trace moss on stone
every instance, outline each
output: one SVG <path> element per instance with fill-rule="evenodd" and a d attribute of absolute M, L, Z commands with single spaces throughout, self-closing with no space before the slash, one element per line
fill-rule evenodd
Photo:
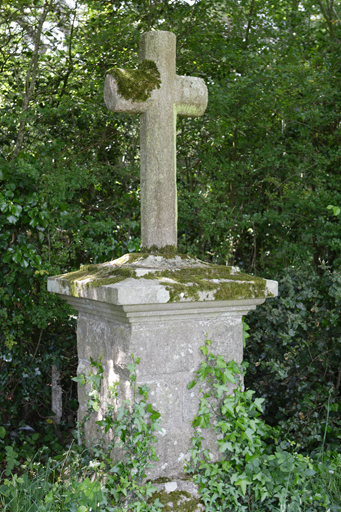
<path fill-rule="evenodd" d="M 107 71 L 107 73 L 113 76 L 117 83 L 117 91 L 120 96 L 127 100 L 138 101 L 145 101 L 151 97 L 151 92 L 156 88 L 160 88 L 161 82 L 160 73 L 155 62 L 154 61 L 145 59 L 140 63 L 138 65 L 138 69 L 132 70 L 127 70 L 118 68 L 114 68 Z"/>
<path fill-rule="evenodd" d="M 200 499 L 193 497 L 189 492 L 185 491 L 175 491 L 168 493 L 164 491 L 160 491 L 153 494 L 151 498 L 148 499 L 148 503 L 153 504 L 157 497 L 163 506 L 162 511 L 165 512 L 194 512 L 198 510 L 198 506 L 203 504 Z"/>
<path fill-rule="evenodd" d="M 146 253 L 129 253 L 128 255 L 124 255 L 128 257 L 128 263 L 133 263 L 142 259 L 144 259 L 149 255 Z"/>
<path fill-rule="evenodd" d="M 222 282 L 219 287 L 215 293 L 214 298 L 216 300 L 230 300 L 232 299 L 239 300 L 251 298 L 262 298 L 267 296 L 266 289 L 266 281 L 258 280 L 254 282 L 240 282 L 236 281 L 228 282 Z"/>
<path fill-rule="evenodd" d="M 78 297 L 78 294 L 77 287 L 76 283 L 71 281 L 70 283 L 69 281 L 69 289 L 71 296 Z"/>
<path fill-rule="evenodd" d="M 90 264 L 86 265 L 81 265 L 80 267 L 80 271 L 83 271 L 89 273 L 93 271 L 98 271 L 98 265 L 94 264 Z"/>
<path fill-rule="evenodd" d="M 168 477 L 160 477 L 154 480 L 149 479 L 145 481 L 148 483 L 157 484 L 161 484 L 171 482 L 179 478 L 179 474 L 178 476 Z M 182 481 L 189 481 L 191 480 L 191 476 L 189 474 L 183 473 L 182 472 L 180 479 Z"/>
<path fill-rule="evenodd" d="M 128 268 L 117 268 L 113 270 L 111 267 L 104 267 L 97 265 L 89 265 L 89 267 L 93 267 L 90 271 L 84 270 L 73 272 L 59 276 L 63 287 L 68 287 L 71 296 L 78 297 L 79 295 L 77 289 L 77 283 L 86 280 L 85 286 L 88 287 L 96 288 L 100 286 L 112 284 L 122 281 L 128 278 L 137 278 L 135 270 Z M 80 268 L 85 268 L 88 266 L 83 266 Z"/>
<path fill-rule="evenodd" d="M 170 294 L 169 302 L 180 302 L 184 300 L 196 301 L 215 300 L 240 300 L 254 298 L 262 298 L 273 295 L 266 292 L 266 280 L 239 272 L 230 267 L 208 264 L 204 266 L 190 266 L 183 268 L 170 268 L 163 270 L 150 270 L 137 278 L 135 263 L 146 258 L 151 254 L 141 253 L 131 253 L 115 261 L 115 265 L 85 265 L 78 271 L 59 276 L 64 287 L 68 286 L 71 296 L 79 296 L 77 288 L 82 281 L 86 281 L 85 286 L 95 288 L 117 283 L 128 278 L 158 280 L 160 284 L 164 286 Z M 184 259 L 189 259 L 189 264 L 192 258 L 186 255 L 177 255 Z M 174 260 L 174 256 L 168 256 L 169 260 Z"/>
<path fill-rule="evenodd" d="M 99 279 L 97 278 L 87 284 L 88 287 L 96 288 L 100 286 L 112 284 L 122 281 L 129 278 L 133 278 L 138 279 L 135 270 L 128 268 L 119 268 L 113 271 L 113 270 L 106 276 Z"/>
<path fill-rule="evenodd" d="M 167 483 L 172 481 L 172 479 L 168 477 L 161 477 L 157 479 L 152 482 L 153 483 L 158 484 L 162 484 Z M 147 482 L 151 482 L 151 480 L 147 480 Z"/>
<path fill-rule="evenodd" d="M 88 276 L 89 274 L 89 272 L 84 270 L 78 270 L 80 271 L 76 271 L 68 273 L 55 276 L 55 278 L 61 278 L 70 281 L 80 280 Z"/>
<path fill-rule="evenodd" d="M 261 278 L 241 273 L 233 274 L 231 267 L 215 266 L 211 265 L 210 267 L 200 267 L 158 271 L 149 273 L 143 276 L 146 279 L 157 279 L 164 285 L 170 294 L 170 298 L 169 302 L 179 302 L 182 298 L 196 301 L 200 301 L 200 292 L 207 293 L 207 300 L 212 293 L 215 300 L 239 300 L 251 298 L 265 297 L 266 291 L 266 281 Z"/>

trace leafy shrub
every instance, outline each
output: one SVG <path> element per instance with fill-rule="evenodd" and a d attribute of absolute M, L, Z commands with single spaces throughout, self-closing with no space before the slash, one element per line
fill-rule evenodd
<path fill-rule="evenodd" d="M 140 362 L 139 358 L 132 359 L 132 363 L 127 365 L 130 375 L 129 379 L 132 386 L 132 400 L 123 400 L 123 404 L 119 407 L 118 400 L 118 382 L 109 388 L 108 400 L 105 406 L 106 410 L 101 420 L 96 421 L 98 428 L 98 438 L 91 448 L 92 455 L 90 465 L 96 468 L 96 477 L 105 482 L 105 488 L 106 502 L 114 504 L 112 511 L 125 510 L 158 510 L 157 505 L 147 504 L 147 500 L 156 489 L 150 482 L 141 485 L 143 480 L 146 476 L 146 471 L 151 466 L 151 461 L 157 460 L 153 443 L 156 442 L 155 431 L 160 430 L 159 423 L 160 414 L 153 409 L 152 405 L 147 403 L 149 388 L 145 385 L 136 387 L 136 366 Z M 88 376 L 80 375 L 74 379 L 82 384 L 86 382 L 90 383 L 91 389 L 89 393 L 88 410 L 81 426 L 81 432 L 83 432 L 83 425 L 90 420 L 92 414 L 97 412 L 101 404 L 100 399 L 100 392 L 103 370 L 101 363 L 92 361 L 93 369 Z M 113 464 L 113 449 L 120 449 L 120 459 Z"/>
<path fill-rule="evenodd" d="M 48 459 L 45 466 L 33 458 L 28 458 L 23 466 L 24 472 L 19 476 L 9 471 L 0 490 L 0 503 L 3 507 L 4 512 L 34 512 L 38 510 L 42 512 L 83 512 L 104 510 L 108 512 L 143 511 L 158 512 L 160 508 L 158 498 L 152 503 L 146 501 L 156 489 L 150 482 L 142 483 L 151 461 L 156 459 L 154 444 L 156 440 L 154 433 L 158 428 L 160 414 L 147 402 L 149 389 L 145 386 L 136 389 L 136 381 L 135 368 L 140 360 L 136 359 L 127 367 L 130 371 L 130 380 L 133 385 L 133 401 L 126 400 L 121 407 L 114 407 L 117 396 L 116 386 L 112 387 L 109 392 L 109 405 L 103 419 L 97 422 L 99 438 L 89 450 L 82 446 L 74 446 L 67 453 Z M 80 429 L 100 407 L 99 393 L 103 372 L 102 364 L 93 362 L 93 369 L 88 376 L 80 376 L 74 379 L 80 383 L 88 381 L 91 388 L 89 395 L 88 412 Z M 116 464 L 112 460 L 112 450 L 116 447 L 121 448 L 124 456 Z M 111 441 L 107 443 L 107 435 L 111 435 Z"/>
<path fill-rule="evenodd" d="M 139 225 L 131 213 L 128 220 L 119 223 L 125 226 L 118 235 L 118 221 L 108 214 L 108 208 L 98 209 L 98 203 L 103 204 L 97 195 L 89 198 L 83 166 L 73 168 L 67 176 L 56 175 L 50 158 L 46 160 L 23 153 L 14 163 L 0 158 L 0 241 L 2 249 L 0 259 L 0 422 L 6 425 L 7 433 L 27 423 L 37 431 L 48 433 L 47 423 L 53 416 L 51 409 L 51 365 L 56 365 L 62 376 L 63 400 L 63 422 L 60 429 L 68 429 L 76 414 L 77 404 L 76 387 L 71 381 L 77 362 L 74 310 L 56 295 L 46 291 L 47 277 L 78 269 L 81 263 L 102 262 L 139 249 Z M 117 194 L 119 203 L 128 207 L 132 214 L 132 204 L 137 210 L 137 199 L 134 194 L 128 194 L 121 188 Z M 110 194 L 103 185 L 101 194 L 106 196 Z M 83 205 L 88 201 L 93 202 L 91 208 Z M 44 182 L 53 176 L 54 182 Z M 126 209 L 122 214 L 123 219 L 127 217 Z"/>
<path fill-rule="evenodd" d="M 8 433 L 27 423 L 38 431 L 48 433 L 48 422 L 53 416 L 51 409 L 51 366 L 56 365 L 63 375 L 64 401 L 64 424 L 69 423 L 66 416 L 75 414 L 77 403 L 75 393 L 76 389 L 70 380 L 70 373 L 74 373 L 76 363 L 75 322 L 70 316 L 72 309 L 57 296 L 47 292 L 46 287 L 47 276 L 61 272 L 60 266 L 53 263 L 54 259 L 50 249 L 50 229 L 53 222 L 52 215 L 40 194 L 36 177 L 26 169 L 21 169 L 18 163 L 18 167 L 3 165 L 0 177 L 0 240 L 3 250 L 0 255 L 0 389 L 0 421 L 5 425 Z"/>
<path fill-rule="evenodd" d="M 195 380 L 190 383 L 190 389 L 200 381 L 205 385 L 198 414 L 193 423 L 196 431 L 192 439 L 191 459 L 185 469 L 197 484 L 207 511 L 256 512 L 317 512 L 321 511 L 340 512 L 341 454 L 320 451 L 319 456 L 314 458 L 297 453 L 292 443 L 278 440 L 276 430 L 261 420 L 263 398 L 253 399 L 253 391 L 243 391 L 241 386 L 245 373 L 246 363 L 241 368 L 233 361 L 226 363 L 221 355 L 216 357 L 208 352 L 208 339 L 201 349 L 205 356 Z M 156 489 L 151 482 L 144 483 L 145 471 L 155 459 L 154 433 L 159 427 L 159 415 L 147 401 L 149 389 L 145 386 L 137 388 L 135 370 L 139 360 L 135 359 L 128 367 L 133 390 L 132 402 L 126 400 L 119 408 L 117 386 L 110 389 L 103 419 L 97 421 L 99 438 L 89 450 L 82 446 L 73 446 L 67 453 L 51 458 L 44 465 L 42 450 L 37 458 L 28 457 L 22 468 L 22 475 L 12 474 L 14 453 L 8 453 L 8 477 L 0 487 L 0 503 L 6 512 L 32 512 L 36 510 L 43 512 L 83 512 L 102 510 L 107 512 L 160 511 L 162 504 L 152 497 Z M 88 409 L 84 424 L 104 405 L 99 401 L 103 368 L 100 362 L 93 362 L 89 375 L 79 375 L 75 380 L 81 384 L 87 382 L 90 386 Z M 202 429 L 214 428 L 220 457 L 214 462 L 209 451 L 202 449 Z M 113 448 L 121 448 L 121 459 L 113 463 Z M 231 386 L 240 384 L 232 393 Z"/>
<path fill-rule="evenodd" d="M 206 389 L 203 391 L 198 414 L 193 423 L 196 431 L 191 452 L 191 459 L 186 470 L 198 485 L 207 512 L 228 510 L 232 512 L 260 511 L 264 512 L 277 511 L 295 512 L 304 511 L 322 511 L 331 506 L 331 497 L 326 488 L 324 480 L 320 478 L 321 466 L 325 469 L 326 465 L 320 461 L 320 465 L 310 457 L 302 455 L 293 450 L 289 442 L 279 441 L 274 430 L 261 419 L 263 398 L 253 399 L 253 391 L 242 391 L 242 379 L 245 374 L 245 363 L 241 368 L 233 361 L 226 363 L 221 356 L 215 356 L 208 352 L 209 340 L 201 349 L 206 357 L 197 373 L 197 379 L 192 382 L 189 387 L 193 387 L 199 381 L 206 383 Z M 202 449 L 202 429 L 212 427 L 216 435 L 220 457 L 218 461 L 213 462 L 210 452 Z M 232 393 L 229 383 L 239 385 Z M 341 510 L 336 501 L 331 510 Z"/>
<path fill-rule="evenodd" d="M 245 358 L 250 364 L 246 379 L 247 386 L 255 390 L 257 396 L 265 398 L 264 407 L 264 419 L 273 426 L 279 425 L 284 439 L 293 439 L 308 453 L 321 444 L 325 430 L 327 407 L 330 411 L 327 432 L 327 445 L 335 446 L 341 433 L 340 398 L 341 372 L 339 363 L 341 354 L 341 272 L 321 266 L 319 274 L 309 267 L 301 269 L 288 267 L 278 278 L 279 284 L 279 297 L 266 303 L 248 316 L 251 336 L 246 345 Z"/>

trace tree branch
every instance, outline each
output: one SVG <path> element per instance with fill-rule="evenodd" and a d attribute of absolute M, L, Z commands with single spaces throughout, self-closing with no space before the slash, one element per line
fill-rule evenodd
<path fill-rule="evenodd" d="M 25 113 L 27 110 L 34 91 L 36 79 L 39 55 L 39 49 L 41 41 L 42 29 L 48 13 L 51 8 L 53 0 L 46 0 L 42 9 L 34 39 L 34 51 L 27 71 L 26 78 L 25 91 L 23 95 L 23 100 L 21 118 L 16 142 L 12 157 L 12 161 L 18 156 L 22 148 L 24 137 L 26 124 Z"/>
<path fill-rule="evenodd" d="M 69 62 L 68 68 L 64 76 L 63 84 L 62 89 L 60 93 L 57 105 L 58 106 L 66 90 L 67 84 L 70 76 L 74 68 L 73 64 L 72 49 L 72 45 L 74 30 L 75 23 L 78 4 L 78 1 L 76 1 L 74 9 L 74 14 L 72 22 L 71 27 L 69 38 L 69 46 L 68 50 Z"/>
<path fill-rule="evenodd" d="M 251 3 L 250 9 L 248 22 L 245 36 L 244 45 L 244 50 L 246 50 L 248 45 L 249 33 L 250 33 L 252 20 L 253 12 L 254 8 L 255 0 L 252 0 Z"/>
<path fill-rule="evenodd" d="M 327 23 L 329 30 L 331 38 L 332 39 L 334 39 L 334 30 L 333 23 L 331 15 L 334 9 L 333 8 L 333 3 L 329 4 L 327 0 L 327 7 L 323 4 L 323 0 L 317 0 L 321 10 L 322 14 L 324 17 Z"/>

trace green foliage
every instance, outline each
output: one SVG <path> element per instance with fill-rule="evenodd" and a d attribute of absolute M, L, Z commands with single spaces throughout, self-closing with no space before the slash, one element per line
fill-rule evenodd
<path fill-rule="evenodd" d="M 6 478 L 0 488 L 0 503 L 4 512 L 34 512 L 38 510 L 44 512 L 59 512 L 66 511 L 75 512 L 100 511 L 99 504 L 103 499 L 101 484 L 90 480 L 89 476 L 84 476 L 87 470 L 78 451 L 73 449 L 64 455 L 60 460 L 48 459 L 45 466 L 36 460 L 25 460 L 24 471 L 20 476 L 12 473 L 11 478 Z"/>
<path fill-rule="evenodd" d="M 330 205 L 328 205 L 327 208 L 328 210 L 332 210 L 334 216 L 338 216 L 341 212 L 340 208 L 336 206 Z"/>
<path fill-rule="evenodd" d="M 250 334 L 246 331 L 249 331 L 250 328 L 247 323 L 246 323 L 243 318 L 242 322 L 243 332 L 243 346 L 245 349 L 246 343 L 246 339 L 250 337 Z"/>
<path fill-rule="evenodd" d="M 304 451 L 310 452 L 321 445 L 326 427 L 326 405 L 330 408 L 326 442 L 331 447 L 338 446 L 341 426 L 340 419 L 340 398 L 339 394 L 341 377 L 339 364 L 340 356 L 340 338 L 341 334 L 340 319 L 341 277 L 339 271 L 333 271 L 327 267 L 320 267 L 320 273 L 312 271 L 310 266 L 302 269 L 294 268 L 287 269 L 279 277 L 279 297 L 271 303 L 266 303 L 254 313 L 247 315 L 252 334 L 246 346 L 245 359 L 251 364 L 246 379 L 247 385 L 255 390 L 258 397 L 265 397 L 265 419 L 272 425 L 279 425 L 282 439 L 291 439 L 298 443 Z"/>
<path fill-rule="evenodd" d="M 139 163 L 138 118 L 106 112 L 103 106 L 103 81 L 107 69 L 137 67 L 138 37 L 145 30 L 172 30 L 178 36 L 177 73 L 203 77 L 209 88 L 209 103 L 206 115 L 198 119 L 179 119 L 177 128 L 180 252 L 191 253 L 221 263 L 238 264 L 246 271 L 271 273 L 294 262 L 308 260 L 317 266 L 322 260 L 339 266 L 341 222 L 325 213 L 329 204 L 340 204 L 339 145 L 340 89 L 338 55 L 340 40 L 339 6 L 327 17 L 323 11 L 324 1 L 305 0 L 302 4 L 285 0 L 272 4 L 259 0 L 224 1 L 202 0 L 191 6 L 183 0 L 166 3 L 141 0 L 119 1 L 80 1 L 75 9 L 58 0 L 53 0 L 47 23 L 43 30 L 48 51 L 39 53 L 38 76 L 29 107 L 25 112 L 26 129 L 23 149 L 16 160 L 21 161 L 27 174 L 36 176 L 42 203 L 65 212 L 65 218 L 50 225 L 51 253 L 74 269 L 81 263 L 100 262 L 139 248 Z M 21 10 L 2 3 L 1 14 L 9 22 L 1 25 L 0 37 L 5 54 L 0 91 L 0 148 L 6 165 L 11 160 L 22 113 L 22 93 L 32 56 L 30 28 L 21 19 Z M 23 2 L 34 28 L 42 4 L 39 0 L 35 5 Z M 53 250 L 53 242 L 64 246 L 60 254 Z M 27 36 L 19 53 L 23 29 Z M 55 25 L 63 29 L 57 36 Z"/>
<path fill-rule="evenodd" d="M 145 471 L 151 466 L 150 461 L 156 460 L 155 449 L 155 430 L 160 430 L 159 423 L 160 414 L 147 402 L 149 389 L 144 385 L 136 389 L 136 366 L 140 360 L 133 358 L 128 367 L 130 373 L 129 380 L 133 387 L 133 395 L 132 402 L 126 399 L 121 407 L 117 406 L 117 385 L 110 388 L 108 398 L 108 407 L 103 419 L 96 422 L 98 426 L 98 441 L 88 450 L 83 446 L 72 446 L 68 451 L 53 458 L 44 459 L 42 451 L 35 457 L 27 455 L 19 476 L 12 473 L 13 468 L 19 464 L 11 463 L 16 454 L 8 449 L 6 477 L 0 488 L 0 503 L 6 512 L 32 512 L 38 510 L 45 512 L 81 512 L 105 510 L 109 512 L 140 512 L 144 511 L 157 512 L 161 510 L 160 501 L 151 497 L 156 489 L 150 482 L 144 483 Z M 103 370 L 101 363 L 92 361 L 92 371 L 86 376 L 79 376 L 73 379 L 81 385 L 87 383 L 90 389 L 87 414 L 79 428 L 83 428 L 92 415 L 105 406 L 100 400 L 100 392 Z M 112 457 L 114 448 L 121 450 L 121 458 L 114 463 Z"/>
<path fill-rule="evenodd" d="M 58 457 L 66 449 L 61 443 L 65 444 L 66 440 L 62 438 L 61 432 L 57 431 L 50 420 L 50 424 L 46 425 L 45 428 L 41 428 L 42 433 L 34 432 L 34 430 L 27 431 L 24 427 L 20 427 L 16 431 L 12 431 L 3 427 L 0 428 L 0 440 L 2 448 L 0 452 L 0 462 L 3 472 L 1 477 L 7 477 L 15 473 L 21 473 L 26 466 L 26 462 L 34 459 L 39 452 L 41 463 L 46 463 L 49 457 Z"/>
<path fill-rule="evenodd" d="M 207 343 L 201 348 L 205 358 L 196 374 L 198 382 L 202 382 L 202 395 L 198 414 L 193 423 L 196 433 L 192 440 L 191 459 L 186 469 L 193 477 L 193 481 L 198 484 L 202 499 L 208 512 L 225 510 L 236 511 L 322 511 L 333 505 L 333 510 L 340 510 L 339 501 L 334 502 L 326 481 L 321 477 L 321 473 L 327 471 L 328 465 L 297 453 L 288 442 L 279 441 L 275 431 L 261 419 L 263 398 L 253 398 L 254 391 L 243 391 L 241 385 L 245 372 L 245 363 L 241 368 L 233 361 L 226 363 L 221 356 L 215 356 L 209 352 Z M 214 430 L 220 455 L 219 460 L 213 461 L 208 449 L 203 450 L 202 442 L 205 438 L 203 430 L 210 427 Z M 233 392 L 228 383 L 239 384 Z"/>
<path fill-rule="evenodd" d="M 36 177 L 26 174 L 19 161 L 17 166 L 3 165 L 0 198 L 0 239 L 3 250 L 0 255 L 1 272 L 0 281 L 0 384 L 3 391 L 0 395 L 0 421 L 8 426 L 8 431 L 28 422 L 33 426 L 43 425 L 53 414 L 51 410 L 51 367 L 53 363 L 62 371 L 65 380 L 76 362 L 76 357 L 72 331 L 75 321 L 66 315 L 72 311 L 56 297 L 46 292 L 47 276 L 53 274 L 61 268 L 53 262 L 52 254 L 44 254 L 44 242 L 50 247 L 50 232 L 53 216 L 39 193 Z M 67 414 L 75 410 L 74 390 L 66 387 L 69 397 L 65 396 L 64 403 Z"/>
<path fill-rule="evenodd" d="M 340 454 L 327 452 L 314 458 L 296 453 L 293 443 L 280 441 L 277 430 L 266 424 L 261 418 L 264 399 L 253 397 L 254 391 L 243 391 L 240 385 L 245 375 L 246 363 L 241 368 L 233 361 L 225 362 L 222 356 L 214 356 L 209 351 L 210 340 L 201 347 L 205 358 L 196 374 L 196 379 L 189 384 L 189 389 L 201 382 L 202 394 L 198 415 L 193 422 L 195 434 L 192 440 L 191 459 L 185 468 L 197 485 L 207 512 L 227 510 L 231 511 L 294 512 L 340 511 L 340 493 L 341 467 Z M 130 383 L 133 389 L 133 399 L 124 401 L 121 407 L 118 403 L 118 384 L 111 387 L 105 405 L 101 401 L 101 383 L 103 376 L 102 363 L 92 361 L 92 369 L 88 375 L 81 375 L 74 379 L 80 384 L 89 386 L 88 411 L 81 428 L 94 419 L 98 410 L 105 411 L 102 419 L 96 421 L 98 428 L 98 440 L 88 450 L 81 446 L 73 446 L 65 453 L 53 458 L 44 459 L 42 449 L 36 457 L 27 457 L 19 474 L 12 472 L 14 466 L 7 465 L 8 471 L 0 490 L 0 503 L 6 512 L 30 512 L 38 509 L 44 512 L 70 511 L 81 512 L 104 510 L 108 512 L 159 511 L 167 503 L 150 481 L 145 483 L 145 471 L 155 459 L 155 450 L 152 445 L 156 441 L 154 431 L 159 429 L 159 414 L 148 402 L 148 387 L 136 387 L 136 366 L 140 361 L 134 358 L 128 366 Z M 207 449 L 201 449 L 206 428 L 214 429 L 220 457 L 215 462 Z M 176 501 L 182 497 L 175 492 L 167 497 Z M 120 458 L 115 460 L 115 451 L 120 448 Z M 17 456 L 11 451 L 8 462 Z M 5 435 L 1 428 L 1 438 Z"/>
<path fill-rule="evenodd" d="M 160 430 L 159 422 L 160 414 L 147 402 L 149 389 L 145 384 L 137 388 L 136 381 L 136 367 L 139 363 L 139 358 L 132 357 L 132 362 L 126 366 L 129 371 L 129 380 L 132 387 L 132 398 L 123 400 L 123 405 L 119 404 L 118 382 L 108 389 L 107 404 L 101 404 L 100 392 L 103 375 L 103 367 L 101 363 L 92 361 L 92 369 L 88 376 L 79 376 L 74 379 L 80 384 L 87 383 L 90 387 L 87 413 L 83 419 L 81 429 L 82 433 L 86 423 L 100 409 L 105 411 L 101 420 L 97 420 L 98 430 L 98 440 L 92 446 L 92 460 L 90 465 L 95 468 L 97 479 L 105 479 L 105 488 L 104 492 L 108 504 L 114 505 L 110 510 L 115 511 L 124 510 L 139 511 L 148 510 L 155 511 L 159 510 L 157 503 L 147 501 L 156 489 L 150 482 L 143 483 L 148 468 L 152 467 L 151 461 L 157 460 L 153 444 L 156 442 L 155 431 Z M 119 459 L 112 463 L 116 453 L 120 453 Z"/>

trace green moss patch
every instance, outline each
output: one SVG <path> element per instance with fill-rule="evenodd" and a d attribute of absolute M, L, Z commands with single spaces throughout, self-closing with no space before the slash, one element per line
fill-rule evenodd
<path fill-rule="evenodd" d="M 165 512 L 194 512 L 198 510 L 201 510 L 197 507 L 201 504 L 203 505 L 200 499 L 194 498 L 189 492 L 185 491 L 174 491 L 169 493 L 160 491 L 153 494 L 151 498 L 149 498 L 148 503 L 153 504 L 157 497 L 163 506 L 162 511 Z"/>
<path fill-rule="evenodd" d="M 73 272 L 59 276 L 62 280 L 62 286 L 68 286 L 71 296 L 78 297 L 77 284 L 86 280 L 85 286 L 88 287 L 96 288 L 103 285 L 115 284 L 128 278 L 136 278 L 136 272 L 130 268 L 117 268 L 113 270 L 111 267 L 103 267 L 95 265 L 91 265 L 87 266 L 82 266 L 80 271 Z M 93 267 L 89 271 L 87 267 Z"/>
<path fill-rule="evenodd" d="M 144 59 L 141 63 L 138 64 L 138 69 L 132 70 L 127 70 L 118 68 L 114 68 L 107 71 L 107 73 L 113 76 L 117 83 L 117 91 L 120 96 L 127 100 L 138 101 L 145 101 L 151 97 L 151 92 L 156 88 L 160 88 L 161 84 L 160 72 L 159 72 L 156 64 L 151 60 Z"/>
<path fill-rule="evenodd" d="M 118 282 L 122 281 L 128 278 L 136 278 L 136 274 L 134 270 L 128 269 L 118 269 L 106 276 L 101 278 L 97 278 L 93 281 L 87 283 L 87 287 L 97 288 L 98 287 L 104 285 L 114 284 Z"/>
<path fill-rule="evenodd" d="M 168 477 L 159 477 L 159 478 L 153 481 L 153 483 L 162 484 L 167 483 L 173 480 L 174 479 L 172 479 Z M 147 482 L 151 482 L 151 480 L 147 480 Z"/>
<path fill-rule="evenodd" d="M 115 260 L 114 265 L 83 265 L 79 271 L 59 276 L 64 287 L 68 286 L 72 296 L 78 296 L 78 288 L 84 280 L 84 286 L 95 288 L 119 282 L 129 278 L 157 280 L 170 292 L 169 302 L 180 302 L 186 300 L 194 301 L 211 300 L 240 300 L 254 298 L 263 298 L 270 295 L 266 289 L 266 280 L 239 272 L 230 267 L 214 265 L 200 266 L 191 266 L 192 257 L 183 254 L 183 259 L 188 259 L 190 266 L 183 268 L 170 268 L 163 270 L 149 270 L 145 267 L 146 273 L 138 277 L 136 273 L 139 260 L 146 260 L 150 254 L 146 253 L 132 253 Z M 169 260 L 174 264 L 174 256 L 169 256 Z"/>
<path fill-rule="evenodd" d="M 207 293 L 207 299 L 213 294 L 214 300 L 239 300 L 253 298 L 263 298 L 266 294 L 266 281 L 261 278 L 241 273 L 233 274 L 231 267 L 213 266 L 208 267 L 188 268 L 173 270 L 165 270 L 146 274 L 143 277 L 147 279 L 153 279 L 157 278 L 163 284 L 170 293 L 170 302 L 179 302 L 182 298 L 196 301 L 200 301 L 200 292 Z"/>

